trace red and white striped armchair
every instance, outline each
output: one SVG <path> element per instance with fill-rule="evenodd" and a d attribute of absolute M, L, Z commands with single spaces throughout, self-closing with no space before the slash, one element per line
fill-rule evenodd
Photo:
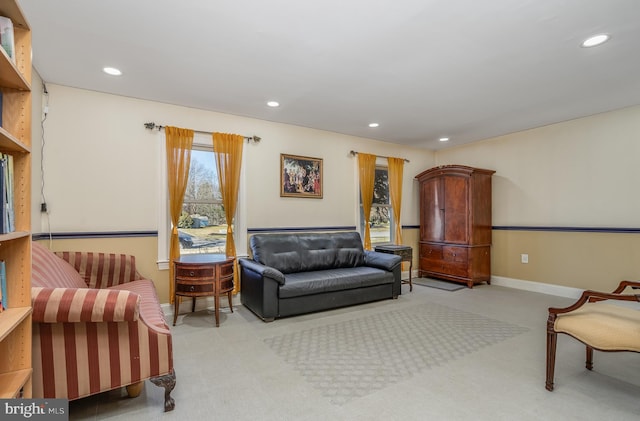
<path fill-rule="evenodd" d="M 52 252 L 34 241 L 32 257 L 33 349 L 33 398 L 65 398 L 71 400 L 126 386 L 129 397 L 139 396 L 144 380 L 149 379 L 155 384 L 165 388 L 165 411 L 173 410 L 175 404 L 170 394 L 175 385 L 172 351 L 172 337 L 159 303 L 153 282 L 142 278 L 135 269 L 135 256 L 85 252 Z"/>

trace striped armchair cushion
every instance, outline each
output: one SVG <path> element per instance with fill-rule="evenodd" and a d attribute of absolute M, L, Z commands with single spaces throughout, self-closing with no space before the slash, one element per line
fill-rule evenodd
<path fill-rule="evenodd" d="M 46 287 L 87 288 L 87 284 L 76 270 L 66 262 L 58 257 L 48 249 L 37 242 L 32 242 L 32 287 Z"/>
<path fill-rule="evenodd" d="M 105 288 L 137 280 L 142 278 L 136 270 L 135 260 L 135 256 L 122 254 L 114 254 L 91 252 L 55 252 L 56 255 L 71 265 L 76 272 L 83 278 L 85 283 L 91 288 Z"/>

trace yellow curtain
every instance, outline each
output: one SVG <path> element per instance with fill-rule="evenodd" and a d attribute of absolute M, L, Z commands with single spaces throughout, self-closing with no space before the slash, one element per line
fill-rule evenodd
<path fill-rule="evenodd" d="M 369 220 L 372 206 L 375 176 L 375 171 L 376 155 L 358 153 L 359 182 L 360 184 L 361 200 L 363 208 L 364 220 L 364 246 L 365 250 L 372 250 L 371 244 Z"/>
<path fill-rule="evenodd" d="M 244 137 L 240 135 L 221 133 L 213 133 L 213 138 L 214 152 L 220 183 L 220 187 L 227 225 L 226 242 L 226 248 L 225 252 L 227 257 L 236 257 L 236 252 L 233 234 L 233 218 L 235 214 L 237 205 Z M 234 293 L 239 292 L 240 288 L 237 260 L 234 263 Z"/>
<path fill-rule="evenodd" d="M 172 127 L 165 127 L 168 182 L 169 202 L 170 213 L 172 228 L 170 240 L 169 263 L 170 274 L 169 279 L 170 304 L 174 302 L 174 268 L 173 261 L 180 256 L 180 247 L 178 235 L 178 222 L 181 211 L 189 173 L 191 152 L 194 134 L 194 130 Z"/>
<path fill-rule="evenodd" d="M 403 175 L 404 159 L 400 158 L 394 158 L 390 157 L 388 160 L 388 169 L 390 198 L 390 202 L 393 211 L 395 235 L 395 244 L 402 244 L 402 236 L 400 216 L 401 216 L 402 193 Z"/>
<path fill-rule="evenodd" d="M 392 207 L 394 223 L 394 232 L 395 244 L 402 245 L 401 213 L 403 176 L 404 160 L 403 158 L 396 158 L 390 157 L 388 160 L 388 174 L 390 197 L 390 203 Z M 408 262 L 402 262 L 403 270 L 404 270 Z"/>

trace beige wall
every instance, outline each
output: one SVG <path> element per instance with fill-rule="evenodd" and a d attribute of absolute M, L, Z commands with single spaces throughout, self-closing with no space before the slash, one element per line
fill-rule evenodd
<path fill-rule="evenodd" d="M 358 208 L 356 159 L 348 153 L 352 150 L 380 155 L 409 158 L 404 171 L 402 223 L 406 225 L 419 225 L 416 184 L 412 177 L 435 164 L 434 152 L 323 131 L 96 92 L 56 85 L 48 84 L 49 108 L 44 131 L 45 145 L 43 162 L 46 200 L 49 208 L 49 215 L 40 213 L 41 189 L 40 153 L 42 132 L 40 128 L 41 98 L 41 82 L 36 75 L 34 85 L 33 193 L 32 232 L 37 233 L 69 233 L 140 231 L 157 231 L 162 223 L 159 219 L 160 193 L 164 185 L 160 179 L 164 133 L 144 129 L 145 122 L 191 128 L 198 130 L 227 132 L 261 136 L 261 143 L 245 143 L 244 153 L 246 184 L 243 200 L 247 228 L 268 228 L 357 226 Z M 280 198 L 279 193 L 280 153 L 323 158 L 324 175 L 323 199 Z M 150 269 L 157 261 L 157 237 L 143 242 L 136 238 L 59 240 L 54 242 L 55 249 L 72 246 L 77 249 L 101 251 L 125 249 L 138 257 L 138 265 L 159 284 L 160 301 L 168 302 L 166 272 L 156 273 Z"/>
<path fill-rule="evenodd" d="M 436 156 L 438 166 L 452 163 L 496 169 L 493 181 L 493 226 L 500 226 L 640 228 L 640 195 L 635 193 L 640 182 L 636 162 L 640 154 L 640 106 L 565 122 L 487 140 L 466 146 L 439 151 Z M 622 278 L 640 278 L 640 233 L 597 233 L 514 231 L 495 231 L 492 261 L 492 275 L 580 288 L 610 289 Z M 521 253 L 529 253 L 529 264 L 521 264 Z"/>
<path fill-rule="evenodd" d="M 600 227 L 640 228 L 640 195 L 634 194 L 638 182 L 634 162 L 640 154 L 640 107 L 634 107 L 507 135 L 456 148 L 433 152 L 323 131 L 48 84 L 49 112 L 45 126 L 44 188 L 50 211 L 49 218 L 39 212 L 41 179 L 40 164 L 40 80 L 34 76 L 33 193 L 33 233 L 88 232 L 155 231 L 159 228 L 160 163 L 163 134 L 146 130 L 142 124 L 148 121 L 197 129 L 262 136 L 260 144 L 245 144 L 246 191 L 245 202 L 247 228 L 355 226 L 357 222 L 357 187 L 355 161 L 349 154 L 349 150 L 410 158 L 405 168 L 402 220 L 404 226 L 418 226 L 418 189 L 413 177 L 431 166 L 455 163 L 493 169 L 493 226 Z M 639 278 L 640 235 L 494 230 L 493 275 L 580 288 L 609 288 L 621 278 Z M 157 281 L 161 301 L 168 302 L 167 272 L 156 270 L 157 238 L 144 238 L 54 240 L 53 248 L 127 252 L 136 255 L 141 272 Z M 280 152 L 324 159 L 324 199 L 279 198 Z M 418 229 L 404 229 L 404 243 L 414 246 L 414 270 L 417 266 Z M 520 264 L 520 253 L 529 253 L 530 264 Z"/>

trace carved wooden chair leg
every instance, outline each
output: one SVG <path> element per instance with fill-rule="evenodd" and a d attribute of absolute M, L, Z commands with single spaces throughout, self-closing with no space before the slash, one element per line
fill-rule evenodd
<path fill-rule="evenodd" d="M 140 382 L 132 384 L 126 386 L 127 393 L 129 398 L 134 398 L 139 396 L 143 387 L 144 383 L 145 382 L 141 381 Z"/>
<path fill-rule="evenodd" d="M 546 379 L 546 384 L 545 386 L 548 391 L 553 391 L 554 385 L 554 376 L 555 360 L 557 340 L 557 334 L 554 332 L 547 331 L 547 356 Z"/>
<path fill-rule="evenodd" d="M 593 348 L 589 346 L 586 346 L 586 367 L 588 370 L 592 370 L 593 368 Z"/>
<path fill-rule="evenodd" d="M 166 375 L 153 378 L 149 379 L 153 384 L 160 387 L 164 387 L 165 391 L 165 403 L 164 401 L 165 412 L 171 411 L 175 408 L 175 403 L 174 399 L 170 395 L 171 391 L 175 388 L 176 380 L 175 372 L 172 368 L 172 372 Z"/>

